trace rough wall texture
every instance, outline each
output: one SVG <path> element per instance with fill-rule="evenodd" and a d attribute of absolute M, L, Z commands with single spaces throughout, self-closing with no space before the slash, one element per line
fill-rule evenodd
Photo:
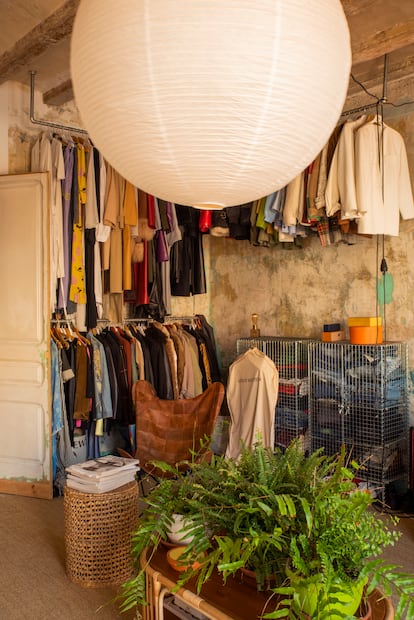
<path fill-rule="evenodd" d="M 384 297 L 383 276 L 378 270 L 381 259 L 382 243 L 377 249 L 377 239 L 360 238 L 355 246 L 341 245 L 322 248 L 317 239 L 310 241 L 303 249 L 257 248 L 245 242 L 214 238 L 209 238 L 210 252 L 210 318 L 215 327 L 223 364 L 228 365 L 235 356 L 236 338 L 249 336 L 252 312 L 259 315 L 258 325 L 263 336 L 320 337 L 324 323 L 340 322 L 347 332 L 347 317 L 352 316 L 374 316 L 380 311 Z M 414 271 L 412 267 L 414 256 L 412 233 L 402 233 L 400 237 L 393 239 L 387 238 L 385 244 L 388 269 L 386 287 L 385 324 L 387 340 L 406 340 L 414 342 L 414 308 L 411 301 L 414 284 Z"/>

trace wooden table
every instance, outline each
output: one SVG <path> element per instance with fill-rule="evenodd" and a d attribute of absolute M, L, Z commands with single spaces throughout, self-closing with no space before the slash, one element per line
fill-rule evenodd
<path fill-rule="evenodd" d="M 229 577 L 224 586 L 221 576 L 215 572 L 203 586 L 200 595 L 196 595 L 195 579 L 188 581 L 185 587 L 173 592 L 175 596 L 195 610 L 197 610 L 212 620 L 260 620 L 263 614 L 273 610 L 272 601 L 272 592 L 259 592 L 251 585 L 245 583 L 234 577 Z M 161 545 L 155 552 L 151 558 L 149 550 L 144 551 L 141 557 L 141 567 L 145 569 L 146 577 L 146 585 L 148 605 L 143 607 L 143 620 L 163 620 L 170 616 L 165 615 L 164 608 L 164 599 L 166 595 L 170 594 L 176 585 L 179 573 L 173 570 L 168 563 L 166 557 L 167 549 Z M 392 620 L 394 616 L 393 608 L 389 599 L 381 599 L 381 592 L 375 591 L 370 597 L 373 613 L 372 620 Z"/>

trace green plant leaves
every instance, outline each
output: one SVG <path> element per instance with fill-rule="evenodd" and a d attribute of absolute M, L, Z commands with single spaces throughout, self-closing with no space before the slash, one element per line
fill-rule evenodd
<path fill-rule="evenodd" d="M 345 448 L 337 455 L 328 458 L 320 450 L 306 456 L 297 442 L 293 442 L 285 451 L 265 449 L 259 440 L 252 449 L 243 448 L 238 462 L 215 455 L 210 462 L 190 463 L 191 472 L 184 476 L 169 466 L 157 462 L 155 466 L 175 477 L 163 480 L 146 498 L 148 506 L 132 539 L 132 554 L 137 567 L 144 548 L 156 549 L 162 540 L 167 540 L 172 513 L 180 513 L 190 520 L 185 532 L 193 538 L 186 551 L 190 560 L 204 553 L 200 568 L 180 573 L 176 587 L 184 586 L 191 577 L 195 577 L 197 593 L 215 570 L 225 581 L 244 567 L 255 570 L 258 588 L 263 588 L 271 577 L 275 579 L 274 591 L 283 601 L 264 617 L 300 619 L 304 618 L 299 595 L 289 580 L 293 572 L 304 578 L 318 582 L 318 605 L 317 620 L 339 617 L 333 607 L 341 597 L 341 588 L 352 584 L 355 579 L 369 579 L 368 593 L 378 586 L 387 596 L 396 592 L 399 598 L 394 620 L 413 617 L 414 577 L 401 572 L 398 566 L 385 563 L 380 557 L 384 548 L 395 543 L 400 534 L 395 530 L 396 519 L 375 513 L 371 507 L 373 500 L 371 495 L 357 489 L 353 481 L 358 465 L 354 463 L 346 464 Z M 129 609 L 136 604 L 145 602 L 145 568 L 137 568 L 137 575 L 122 586 L 122 609 Z"/>

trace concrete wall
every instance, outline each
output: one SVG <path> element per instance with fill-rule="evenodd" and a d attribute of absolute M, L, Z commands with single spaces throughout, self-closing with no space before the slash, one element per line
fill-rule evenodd
<path fill-rule="evenodd" d="M 385 315 L 385 331 L 387 340 L 403 340 L 409 343 L 410 368 L 414 368 L 414 221 L 401 222 L 400 237 L 385 237 L 384 246 L 388 267 L 385 298 L 380 265 L 383 241 L 380 237 L 369 238 L 359 237 L 354 245 L 321 246 L 317 238 L 305 241 L 302 248 L 283 249 L 280 245 L 273 248 L 252 247 L 249 242 L 205 236 L 204 244 L 208 289 L 207 295 L 173 299 L 173 314 L 178 316 L 204 313 L 214 328 L 224 370 L 236 356 L 236 339 L 249 335 L 252 313 L 259 314 L 259 326 L 262 335 L 305 337 L 319 337 L 325 322 L 341 322 L 345 327 L 348 316 L 374 315 L 379 311 Z M 31 144 L 39 132 L 46 129 L 29 123 L 29 88 L 19 84 L 8 83 L 9 169 L 11 173 L 28 171 Z M 402 107 L 399 115 L 385 120 L 388 124 L 398 130 L 404 137 L 408 153 L 412 180 L 414 188 L 414 113 L 404 115 Z M 75 108 L 68 105 L 57 108 L 49 108 L 42 103 L 40 95 L 36 94 L 35 105 L 36 117 L 80 127 L 80 122 Z M 4 91 L 0 109 L 0 127 L 4 126 Z"/>

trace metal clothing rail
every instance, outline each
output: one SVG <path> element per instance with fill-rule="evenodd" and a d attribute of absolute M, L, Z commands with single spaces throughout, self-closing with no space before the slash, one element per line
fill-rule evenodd
<path fill-rule="evenodd" d="M 345 111 L 341 113 L 341 117 L 344 117 L 353 115 L 358 113 L 362 113 L 374 108 L 377 108 L 384 103 L 380 98 L 377 102 L 361 106 Z"/>
<path fill-rule="evenodd" d="M 164 319 L 164 323 L 183 322 L 191 322 L 198 317 L 196 316 L 198 315 L 188 315 L 186 316 L 165 316 Z"/>
<path fill-rule="evenodd" d="M 39 119 L 35 119 L 34 108 L 35 77 L 36 71 L 30 71 L 30 121 L 34 124 L 36 124 L 53 128 L 71 132 L 76 133 L 80 133 L 86 135 L 89 133 L 86 130 L 79 128 L 64 125 L 57 123 Z"/>

